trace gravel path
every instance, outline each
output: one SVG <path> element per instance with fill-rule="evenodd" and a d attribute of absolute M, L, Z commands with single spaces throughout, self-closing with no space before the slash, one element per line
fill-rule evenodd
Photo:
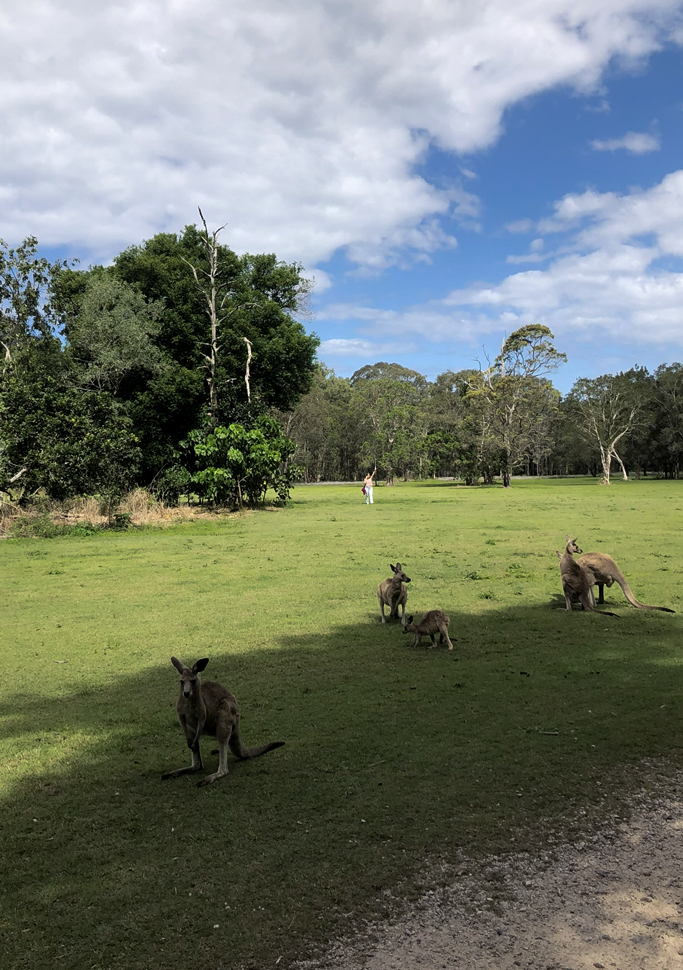
<path fill-rule="evenodd" d="M 512 970 L 519 967 L 545 970 L 683 970 L 683 772 L 671 770 L 662 786 L 663 766 L 659 763 L 654 772 L 643 771 L 639 788 L 629 800 L 628 821 L 615 818 L 599 832 L 578 843 L 553 846 L 533 857 L 526 853 L 492 858 L 460 867 L 457 880 L 449 889 L 428 894 L 405 920 L 370 926 L 363 940 L 341 941 L 330 947 L 325 960 L 299 965 L 303 968 L 343 970 Z"/>

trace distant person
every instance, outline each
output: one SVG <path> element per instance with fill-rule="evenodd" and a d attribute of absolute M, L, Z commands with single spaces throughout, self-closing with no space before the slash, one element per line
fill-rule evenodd
<path fill-rule="evenodd" d="M 363 486 L 366 498 L 366 504 L 374 504 L 373 493 L 374 484 L 373 479 L 377 470 L 375 465 L 374 471 L 365 476 Z"/>

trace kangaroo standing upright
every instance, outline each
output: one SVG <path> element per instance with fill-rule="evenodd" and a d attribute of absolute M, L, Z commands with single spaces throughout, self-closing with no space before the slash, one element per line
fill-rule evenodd
<path fill-rule="evenodd" d="M 586 574 L 590 582 L 591 592 L 594 585 L 598 585 L 598 604 L 604 604 L 604 586 L 610 587 L 616 582 L 621 588 L 628 601 L 637 609 L 652 610 L 674 613 L 674 610 L 664 607 L 643 604 L 636 599 L 625 577 L 612 557 L 606 554 L 598 553 L 584 553 L 576 561 Z"/>
<path fill-rule="evenodd" d="M 243 747 L 239 729 L 240 714 L 236 699 L 225 687 L 215 682 L 201 682 L 199 674 L 208 665 L 208 658 L 198 660 L 190 669 L 174 656 L 171 661 L 180 674 L 180 690 L 176 706 L 177 716 L 192 754 L 191 766 L 169 771 L 162 775 L 162 779 L 168 779 L 203 770 L 199 741 L 202 734 L 215 736 L 219 743 L 219 770 L 207 776 L 198 783 L 198 787 L 210 784 L 228 774 L 227 753 L 229 748 L 238 759 L 246 759 L 256 757 L 283 745 L 282 741 L 271 742 L 256 748 L 247 749 Z"/>
<path fill-rule="evenodd" d="M 395 565 L 389 564 L 394 575 L 380 583 L 377 588 L 377 596 L 381 611 L 381 622 L 386 623 L 384 609 L 386 604 L 390 609 L 389 619 L 397 618 L 399 605 L 401 609 L 401 621 L 403 622 L 405 615 L 405 610 L 407 599 L 407 588 L 404 584 L 412 581 L 403 571 L 400 562 Z"/>
<path fill-rule="evenodd" d="M 584 610 L 602 615 L 619 616 L 608 611 L 597 611 L 594 607 L 590 580 L 579 564 L 573 559 L 574 554 L 580 555 L 582 551 L 578 546 L 576 540 L 568 539 L 566 547 L 563 554 L 556 550 L 560 563 L 561 580 L 566 603 L 566 610 L 571 612 L 573 603 L 579 602 Z"/>

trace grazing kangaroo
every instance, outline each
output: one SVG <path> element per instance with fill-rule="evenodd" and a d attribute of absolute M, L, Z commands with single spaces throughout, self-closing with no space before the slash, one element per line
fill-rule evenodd
<path fill-rule="evenodd" d="M 435 636 L 438 632 L 440 636 L 439 644 L 443 644 L 445 640 L 448 644 L 448 649 L 453 651 L 453 645 L 450 639 L 448 631 L 450 619 L 442 610 L 432 610 L 425 613 L 419 622 L 415 623 L 412 614 L 403 623 L 403 633 L 414 633 L 413 647 L 417 647 L 423 636 L 429 635 L 431 640 L 431 648 L 435 647 Z"/>
<path fill-rule="evenodd" d="M 590 580 L 585 572 L 573 557 L 574 554 L 580 555 L 582 551 L 578 546 L 576 540 L 569 539 L 563 554 L 556 550 L 560 563 L 561 580 L 566 603 L 566 610 L 571 612 L 573 603 L 579 602 L 584 610 L 602 615 L 619 616 L 608 611 L 597 611 L 594 606 Z"/>
<path fill-rule="evenodd" d="M 382 623 L 386 623 L 384 609 L 385 605 L 390 608 L 389 619 L 396 618 L 398 614 L 398 608 L 401 607 L 401 620 L 404 621 L 407 598 L 407 588 L 403 584 L 411 582 L 410 578 L 403 572 L 400 562 L 395 565 L 390 565 L 394 575 L 380 583 L 377 588 L 377 596 L 381 611 Z"/>
<path fill-rule="evenodd" d="M 593 596 L 592 586 L 598 585 L 598 604 L 604 604 L 604 586 L 610 587 L 616 582 L 621 588 L 628 601 L 637 609 L 652 610 L 675 613 L 674 610 L 664 607 L 643 604 L 636 599 L 626 579 L 613 558 L 606 554 L 596 553 L 584 553 L 576 561 L 587 576 L 591 587 L 591 596 Z"/>
<path fill-rule="evenodd" d="M 199 741 L 201 734 L 215 736 L 219 743 L 219 770 L 205 777 L 198 783 L 198 787 L 208 785 L 228 774 L 227 753 L 229 748 L 237 758 L 244 759 L 256 757 L 283 745 L 282 741 L 272 742 L 255 748 L 247 749 L 243 747 L 239 729 L 240 712 L 234 695 L 217 682 L 201 682 L 199 672 L 203 671 L 209 662 L 208 658 L 198 660 L 190 669 L 174 656 L 171 661 L 180 674 L 180 690 L 176 706 L 177 716 L 192 754 L 192 765 L 162 774 L 163 780 L 203 770 Z"/>

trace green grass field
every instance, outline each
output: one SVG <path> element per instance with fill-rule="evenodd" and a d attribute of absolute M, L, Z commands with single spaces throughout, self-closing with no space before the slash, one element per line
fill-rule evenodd
<path fill-rule="evenodd" d="M 615 482 L 609 489 L 581 478 L 569 481 L 516 481 L 510 490 L 431 483 L 377 487 L 374 507 L 365 506 L 358 486 L 297 487 L 288 509 L 250 514 L 220 522 L 64 539 L 7 541 L 0 545 L 3 672 L 0 700 L 0 970 L 158 970 L 285 966 L 309 944 L 390 908 L 395 894 L 409 897 L 463 855 L 533 847 L 595 823 L 618 803 L 629 769 L 643 758 L 661 757 L 680 764 L 683 741 L 681 616 L 634 610 L 615 586 L 605 596 L 619 619 L 565 611 L 555 551 L 568 531 L 585 550 L 613 554 L 640 600 L 681 610 L 680 565 L 683 482 Z M 187 663 L 210 656 L 205 678 L 222 681 L 240 701 L 245 744 L 284 739 L 287 746 L 250 762 L 230 762 L 230 776 L 203 790 L 192 776 L 161 782 L 161 772 L 190 763 L 174 709 L 178 678 L 169 660 L 172 653 Z M 410 578 L 409 613 L 441 608 L 450 614 L 455 651 L 415 649 L 397 624 L 380 625 L 375 589 L 398 558 Z M 207 738 L 202 745 L 207 773 L 218 764 Z"/>

